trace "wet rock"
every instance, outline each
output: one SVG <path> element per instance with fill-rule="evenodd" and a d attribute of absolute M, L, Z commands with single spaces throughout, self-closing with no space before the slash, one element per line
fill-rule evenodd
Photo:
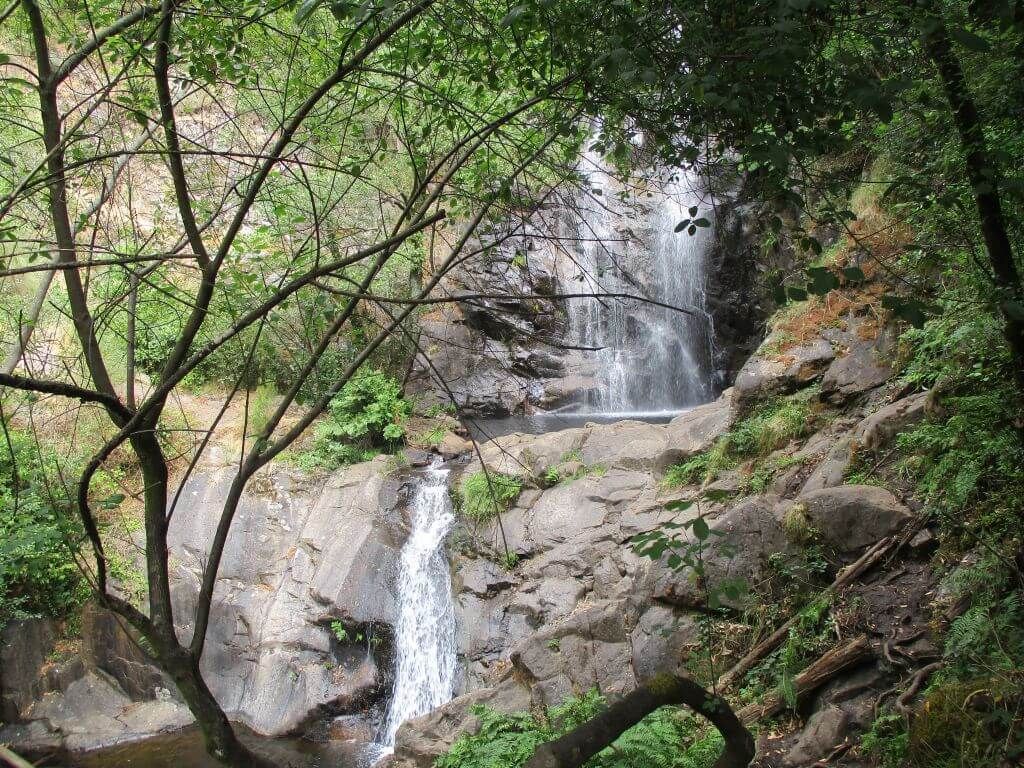
<path fill-rule="evenodd" d="M 813 714 L 802 731 L 796 743 L 786 755 L 785 763 L 790 766 L 799 766 L 816 760 L 827 755 L 842 742 L 848 727 L 848 717 L 842 709 L 836 706 L 829 706 Z"/>
<path fill-rule="evenodd" d="M 415 448 L 403 448 L 401 454 L 407 464 L 412 467 L 424 467 L 429 465 L 431 461 L 431 455 L 428 451 Z"/>
<path fill-rule="evenodd" d="M 821 534 L 824 540 L 840 552 L 852 554 L 901 529 L 911 518 L 909 510 L 894 498 L 892 493 L 878 486 L 847 485 L 833 488 L 826 488 L 801 494 L 798 498 L 812 524 Z"/>
<path fill-rule="evenodd" d="M 328 725 L 327 732 L 327 738 L 336 741 L 347 741 L 370 742 L 374 739 L 374 728 L 364 715 L 345 715 L 334 718 Z"/>
<path fill-rule="evenodd" d="M 446 432 L 438 448 L 438 451 L 444 459 L 449 460 L 465 453 L 472 451 L 473 447 L 471 442 L 451 432 Z"/>

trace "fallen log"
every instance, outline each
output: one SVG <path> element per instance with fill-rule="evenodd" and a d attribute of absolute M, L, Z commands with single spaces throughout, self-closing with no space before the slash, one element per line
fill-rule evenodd
<path fill-rule="evenodd" d="M 793 681 L 796 694 L 798 698 L 818 688 L 841 672 L 860 663 L 873 655 L 867 635 L 861 635 L 847 643 L 824 654 L 795 676 Z M 779 692 L 767 694 L 761 702 L 748 705 L 736 714 L 744 724 L 749 725 L 761 719 L 773 716 L 785 708 L 786 702 Z"/>
<path fill-rule="evenodd" d="M 717 679 L 716 690 L 727 690 L 738 680 L 783 642 L 788 637 L 790 629 L 800 620 L 799 612 L 776 630 L 767 638 L 756 645 L 731 668 Z M 900 537 L 892 536 L 883 538 L 870 548 L 857 560 L 839 572 L 826 592 L 837 593 L 873 567 L 897 547 L 902 545 L 913 533 L 909 531 Z M 917 528 L 911 525 L 911 531 L 916 532 Z"/>

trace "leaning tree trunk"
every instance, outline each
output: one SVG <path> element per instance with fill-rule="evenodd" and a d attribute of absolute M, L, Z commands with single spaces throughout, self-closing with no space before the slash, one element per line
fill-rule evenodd
<path fill-rule="evenodd" d="M 646 685 L 635 690 L 593 718 L 558 739 L 539 746 L 524 768 L 577 768 L 616 740 L 620 735 L 652 712 L 663 706 L 674 705 L 686 705 L 710 721 L 718 730 L 726 743 L 713 768 L 746 768 L 753 759 L 755 752 L 754 739 L 727 702 L 721 697 L 706 690 L 691 680 L 671 674 L 663 674 L 656 677 Z"/>
<path fill-rule="evenodd" d="M 986 250 L 993 271 L 994 281 L 999 293 L 998 302 L 1004 321 L 1004 334 L 1012 355 L 1015 379 L 1020 390 L 1024 393 L 1024 290 L 1006 227 L 1001 205 L 998 174 L 988 151 L 981 118 L 968 86 L 962 66 L 953 49 L 949 35 L 938 11 L 930 2 L 926 8 L 934 15 L 927 21 L 930 25 L 924 35 L 924 50 L 936 66 L 947 98 L 951 107 L 955 125 L 964 151 L 967 176 L 972 188 Z"/>

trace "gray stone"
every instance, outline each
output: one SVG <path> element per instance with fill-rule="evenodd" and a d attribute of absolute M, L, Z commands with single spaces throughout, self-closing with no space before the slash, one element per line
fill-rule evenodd
<path fill-rule="evenodd" d="M 722 584 L 729 580 L 738 580 L 750 585 L 759 583 L 766 572 L 769 557 L 774 554 L 792 552 L 792 545 L 788 542 L 781 523 L 780 498 L 772 496 L 755 496 L 741 501 L 710 521 L 710 528 L 722 535 L 711 538 L 705 551 L 705 574 L 709 585 Z M 706 596 L 701 586 L 694 581 L 692 573 L 687 569 L 680 573 L 669 568 L 665 561 L 650 565 L 646 579 L 653 599 L 686 608 L 701 608 L 705 606 Z M 739 608 L 745 601 L 723 599 L 724 604 Z M 731 549 L 731 555 L 722 551 Z"/>
<path fill-rule="evenodd" d="M 633 666 L 640 684 L 661 673 L 678 671 L 690 656 L 701 645 L 699 625 L 694 617 L 663 605 L 652 604 L 641 616 L 631 634 L 631 643 L 633 650 Z"/>
<path fill-rule="evenodd" d="M 868 451 L 876 452 L 901 431 L 923 419 L 928 393 L 920 393 L 903 398 L 883 407 L 865 418 L 859 423 L 854 432 L 861 446 Z"/>
<path fill-rule="evenodd" d="M 736 410 L 733 400 L 733 390 L 727 390 L 717 400 L 697 407 L 673 419 L 665 428 L 667 443 L 666 449 L 654 460 L 655 473 L 662 474 L 671 466 L 693 455 L 709 449 L 732 425 L 736 417 Z"/>
<path fill-rule="evenodd" d="M 41 672 L 58 638 L 58 628 L 56 622 L 46 619 L 26 619 L 9 622 L 0 635 L 0 718 L 8 722 L 15 722 L 21 719 L 22 712 L 45 693 L 54 690 L 53 683 Z"/>
<path fill-rule="evenodd" d="M 842 742 L 848 727 L 848 717 L 842 709 L 836 706 L 829 706 L 811 715 L 797 741 L 786 755 L 785 764 L 792 766 L 799 766 L 823 757 Z"/>
<path fill-rule="evenodd" d="M 854 440 L 848 437 L 839 439 L 828 451 L 808 477 L 801 489 L 802 494 L 842 485 L 853 460 Z"/>
<path fill-rule="evenodd" d="M 257 477 L 239 506 L 219 574 L 201 669 L 212 691 L 229 716 L 268 736 L 293 732 L 322 707 L 332 705 L 339 709 L 362 706 L 380 681 L 376 665 L 364 665 L 365 649 L 355 656 L 336 642 L 328 626 L 333 619 L 343 620 L 350 628 L 386 627 L 394 622 L 394 582 L 403 527 L 400 514 L 384 501 L 398 499 L 392 487 L 386 494 L 387 459 L 383 457 L 336 472 L 321 488 L 282 469 Z M 199 580 L 221 504 L 235 467 L 229 465 L 197 474 L 187 486 L 170 525 L 173 599 L 182 637 L 188 639 Z"/>
<path fill-rule="evenodd" d="M 609 467 L 644 470 L 652 467 L 657 459 L 663 452 L 668 444 L 669 436 L 664 426 L 634 421 L 622 421 L 609 424 L 602 424 L 591 427 L 582 447 L 582 458 L 584 463 L 588 465 L 600 464 Z"/>
<path fill-rule="evenodd" d="M 441 707 L 401 725 L 396 735 L 395 748 L 395 765 L 410 768 L 433 768 L 434 762 L 463 734 L 476 732 L 479 728 L 479 720 L 469 712 L 474 706 L 485 705 L 497 711 L 508 713 L 529 710 L 531 703 L 528 691 L 510 679 L 506 679 L 498 687 L 481 689 L 456 698 Z"/>
<path fill-rule="evenodd" d="M 804 505 L 806 513 L 812 524 L 821 534 L 824 540 L 841 552 L 854 553 L 901 529 L 911 518 L 909 510 L 888 491 L 877 486 L 847 485 L 833 488 L 826 488 L 799 495 L 798 502 Z"/>
<path fill-rule="evenodd" d="M 855 332 L 847 334 L 844 338 L 848 347 L 848 351 L 832 363 L 822 378 L 821 389 L 821 397 L 840 406 L 880 386 L 889 380 L 893 373 L 889 360 L 893 343 L 889 333 L 884 328 L 877 339 L 862 339 Z"/>
<path fill-rule="evenodd" d="M 810 384 L 828 368 L 835 357 L 831 344 L 827 340 L 819 338 L 805 345 L 794 347 L 779 355 L 767 356 L 760 350 L 745 363 L 738 374 L 734 384 L 735 396 L 738 403 L 745 405 L 753 401 L 774 395 L 792 393 Z M 775 342 L 775 337 L 770 335 L 762 345 L 762 350 Z"/>

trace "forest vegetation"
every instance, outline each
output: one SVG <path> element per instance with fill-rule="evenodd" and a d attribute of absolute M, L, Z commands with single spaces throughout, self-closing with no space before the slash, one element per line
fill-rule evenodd
<path fill-rule="evenodd" d="M 913 715 L 885 706 L 854 751 L 882 766 L 1011 765 L 1024 754 L 1024 539 L 1024 3 L 1020 0 L 734 0 L 727 2 L 416 0 L 13 0 L 0 9 L 0 425 L 0 624 L 34 615 L 65 619 L 71 637 L 80 606 L 92 600 L 117 614 L 174 682 L 201 726 L 209 752 L 228 766 L 261 764 L 242 744 L 199 672 L 221 559 L 243 494 L 272 461 L 322 473 L 412 445 L 437 446 L 458 417 L 457 408 L 420 403 L 405 387 L 414 357 L 423 350 L 418 321 L 454 297 L 443 290 L 445 276 L 518 232 L 546 205 L 569 199 L 581 181 L 575 158 L 591 144 L 625 171 L 651 165 L 695 168 L 715 182 L 740 179 L 760 207 L 754 238 L 765 255 L 787 249 L 793 266 L 759 276 L 778 306 L 769 327 L 779 356 L 831 322 L 851 296 L 900 329 L 896 363 L 904 392 L 933 392 L 927 419 L 900 434 L 884 458 L 860 457 L 848 480 L 912 494 L 939 535 L 932 566 L 965 605 L 945 634 L 941 668 L 922 689 Z M 727 692 L 712 684 L 722 636 L 708 637 L 708 664 L 632 705 L 640 709 L 597 733 L 584 729 L 612 709 L 593 691 L 542 714 L 503 715 L 480 709 L 481 728 L 437 760 L 439 768 L 542 766 L 737 766 L 749 764 L 753 741 L 733 714 L 785 682 L 829 645 L 827 620 L 813 599 L 827 587 L 810 547 L 804 572 L 785 574 L 760 623 L 781 625 L 787 611 L 803 616 L 783 645 Z M 812 389 L 759 402 L 710 448 L 666 469 L 662 487 L 711 486 L 730 471 L 746 466 L 744 492 L 758 494 L 796 461 L 777 452 L 828 419 Z M 220 513 L 189 633 L 176 632 L 166 542 L 182 486 L 218 429 L 232 429 L 238 466 Z M 455 492 L 459 513 L 476 525 L 506 511 L 524 488 L 521 478 L 482 472 L 465 477 Z M 535 480 L 539 488 L 604 470 L 575 465 Z M 679 546 L 670 528 L 642 543 L 654 559 Z M 700 555 L 686 544 L 677 562 L 701 577 Z M 681 238 L 708 224 L 695 213 L 677 227 Z M 716 729 L 663 704 L 683 705 L 710 716 Z M 791 518 L 794 538 L 814 539 L 801 519 Z M 132 559 L 130 541 L 143 542 L 141 564 Z M 541 762 L 541 744 L 563 744 Z"/>

